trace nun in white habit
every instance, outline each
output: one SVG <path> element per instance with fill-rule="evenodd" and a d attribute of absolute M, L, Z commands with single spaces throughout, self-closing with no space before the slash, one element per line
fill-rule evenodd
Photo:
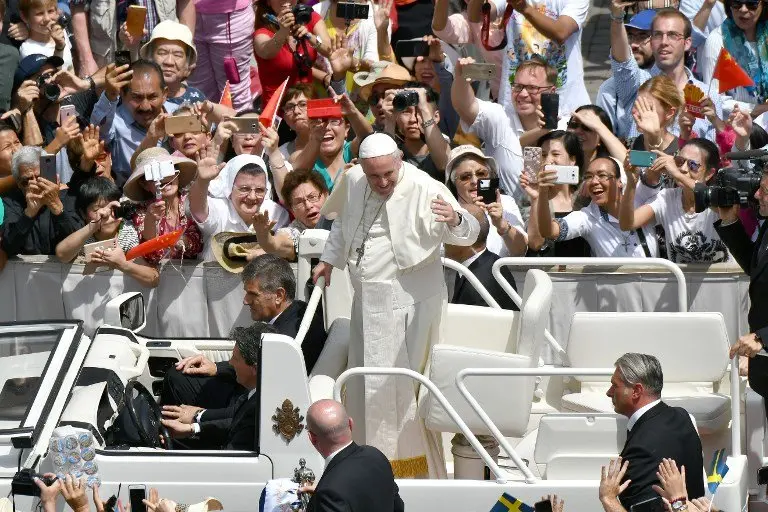
<path fill-rule="evenodd" d="M 329 282 L 332 268 L 348 269 L 354 291 L 351 316 L 349 367 L 404 367 L 423 373 L 431 347 L 441 339 L 441 320 L 446 308 L 447 296 L 439 249 L 443 242 L 463 246 L 473 245 L 479 233 L 479 222 L 460 207 L 446 186 L 413 165 L 403 162 L 395 141 L 386 134 L 376 133 L 364 138 L 359 151 L 360 164 L 348 170 L 323 207 L 323 216 L 336 217 L 322 256 L 313 274 L 315 281 L 322 274 Z M 364 407 L 364 420 L 355 430 L 364 431 L 364 442 L 378 448 L 389 458 L 397 478 L 446 477 L 446 471 L 439 436 L 427 430 L 416 412 L 418 385 L 402 377 L 367 376 L 363 390 L 358 378 L 345 389 L 350 413 Z"/>
<path fill-rule="evenodd" d="M 212 163 L 198 168 L 198 175 L 190 190 L 187 200 L 187 209 L 203 234 L 205 247 L 203 257 L 205 261 L 215 261 L 210 242 L 214 234 L 222 232 L 253 232 L 252 219 L 257 212 L 267 212 L 270 219 L 276 221 L 275 229 L 287 226 L 290 221 L 289 213 L 271 199 L 271 188 L 266 164 L 261 157 L 249 154 L 242 154 L 233 158 L 221 169 Z M 201 165 L 204 161 L 216 159 L 207 158 L 200 160 Z"/>

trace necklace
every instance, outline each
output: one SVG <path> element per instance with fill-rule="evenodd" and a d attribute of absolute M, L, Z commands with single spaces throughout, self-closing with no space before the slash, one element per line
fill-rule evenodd
<path fill-rule="evenodd" d="M 359 267 L 365 251 L 365 244 L 369 238 L 372 227 L 379 215 L 386 201 L 384 199 L 379 206 L 370 224 L 367 229 L 364 229 L 365 234 L 359 247 L 355 249 L 357 255 L 356 262 L 356 267 Z M 367 195 L 364 204 L 363 214 L 359 223 L 355 231 L 357 233 L 364 221 L 365 206 L 372 195 L 374 191 L 369 191 L 368 185 L 366 185 L 366 191 Z"/>

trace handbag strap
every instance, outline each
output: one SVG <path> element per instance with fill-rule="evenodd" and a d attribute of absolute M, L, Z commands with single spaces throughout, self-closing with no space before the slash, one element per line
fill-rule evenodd
<path fill-rule="evenodd" d="M 491 8 L 490 2 L 486 0 L 481 9 L 482 15 L 481 38 L 481 42 L 484 48 L 488 51 L 495 51 L 505 48 L 507 44 L 506 26 L 514 10 L 513 5 L 509 2 L 504 11 L 500 27 L 503 35 L 501 42 L 495 46 L 491 46 L 489 42 L 489 34 L 491 22 L 490 16 Z"/>
<path fill-rule="evenodd" d="M 228 46 L 230 57 L 231 59 L 232 55 L 231 33 L 231 27 L 230 29 L 231 21 L 231 12 L 227 14 L 227 21 L 226 26 L 228 42 Z"/>
<path fill-rule="evenodd" d="M 640 242 L 646 257 L 651 258 L 652 256 L 649 249 L 645 235 L 642 229 L 638 228 L 637 230 L 636 228 L 636 233 Z"/>

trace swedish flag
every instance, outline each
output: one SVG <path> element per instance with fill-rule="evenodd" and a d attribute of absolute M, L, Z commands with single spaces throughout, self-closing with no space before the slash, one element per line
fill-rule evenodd
<path fill-rule="evenodd" d="M 526 504 L 512 496 L 504 492 L 493 507 L 490 512 L 534 512 L 534 508 Z"/>
<path fill-rule="evenodd" d="M 707 481 L 708 489 L 712 495 L 714 494 L 729 469 L 726 463 L 725 449 L 723 448 L 714 452 L 711 468 L 709 474 L 708 472 Z"/>

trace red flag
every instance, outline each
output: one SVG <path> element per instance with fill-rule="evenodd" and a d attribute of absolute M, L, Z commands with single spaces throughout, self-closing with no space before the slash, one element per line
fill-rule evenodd
<path fill-rule="evenodd" d="M 269 101 L 262 111 L 258 119 L 265 128 L 269 128 L 274 124 L 275 118 L 289 79 L 287 78 L 276 91 L 272 95 Z"/>
<path fill-rule="evenodd" d="M 725 48 L 722 48 L 719 55 L 713 72 L 712 79 L 719 79 L 719 93 L 723 93 L 740 86 L 746 87 L 756 85 L 751 78 L 739 65 Z"/>
<path fill-rule="evenodd" d="M 229 81 L 226 81 L 219 103 L 220 104 L 228 107 L 233 108 L 232 98 L 231 93 L 230 85 Z"/>

